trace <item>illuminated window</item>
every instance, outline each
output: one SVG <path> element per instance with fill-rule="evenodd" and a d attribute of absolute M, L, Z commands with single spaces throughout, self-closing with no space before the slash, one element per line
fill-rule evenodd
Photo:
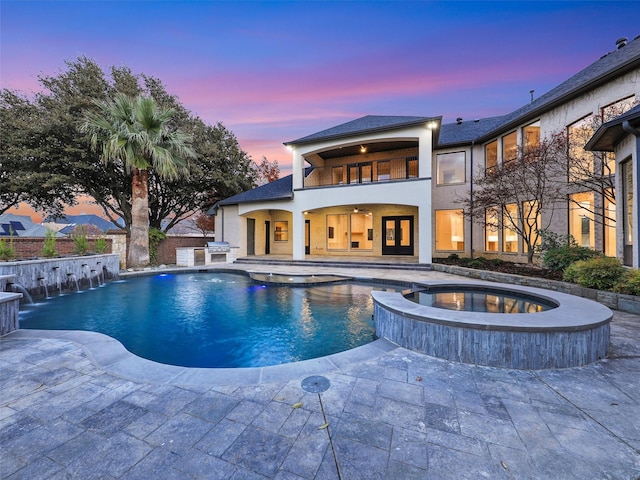
<path fill-rule="evenodd" d="M 406 160 L 406 166 L 407 178 L 418 178 L 418 161 L 417 157 L 407 157 Z"/>
<path fill-rule="evenodd" d="M 342 166 L 337 166 L 339 167 L 334 167 L 332 168 L 332 172 L 333 184 L 335 185 L 339 185 L 344 184 L 344 167 Z"/>
<path fill-rule="evenodd" d="M 353 250 L 373 250 L 373 222 L 371 213 L 366 214 L 362 213 L 354 213 L 350 215 L 351 225 L 351 237 L 350 248 Z"/>
<path fill-rule="evenodd" d="M 348 246 L 348 232 L 347 228 L 348 216 L 345 214 L 334 214 L 330 215 L 327 215 L 327 250 L 347 250 Z"/>
<path fill-rule="evenodd" d="M 594 192 L 586 192 L 570 195 L 569 216 L 569 232 L 575 239 L 580 246 L 594 249 L 595 245 L 594 218 Z"/>
<path fill-rule="evenodd" d="M 503 252 L 512 252 L 516 253 L 518 250 L 518 235 L 515 227 L 518 225 L 518 209 L 517 204 L 507 204 L 503 210 Z"/>
<path fill-rule="evenodd" d="M 436 158 L 436 167 L 437 185 L 444 185 L 465 183 L 465 172 L 466 156 L 465 152 L 456 152 L 452 153 L 438 154 Z"/>
<path fill-rule="evenodd" d="M 485 250 L 497 252 L 499 248 L 499 239 L 498 235 L 499 229 L 499 217 L 498 212 L 496 208 L 491 208 L 485 210 Z"/>
<path fill-rule="evenodd" d="M 535 201 L 529 201 L 523 202 L 522 208 L 523 212 L 523 229 L 526 236 L 530 239 L 534 239 L 534 245 L 539 245 L 541 241 L 541 237 L 535 233 L 541 229 L 541 216 L 538 207 L 538 202 L 534 200 Z M 523 251 L 528 253 L 528 247 L 526 243 L 523 243 Z"/>
<path fill-rule="evenodd" d="M 464 251 L 464 231 L 463 214 L 462 210 L 437 210 L 435 216 L 436 226 L 435 224 L 436 250 L 445 251 Z"/>
<path fill-rule="evenodd" d="M 497 141 L 493 141 L 485 146 L 485 169 L 489 170 L 497 166 L 498 153 L 497 150 Z"/>
<path fill-rule="evenodd" d="M 523 128 L 523 149 L 525 152 L 533 149 L 533 150 L 537 149 L 540 145 L 540 122 L 538 121 Z"/>
<path fill-rule="evenodd" d="M 376 167 L 377 171 L 377 181 L 386 181 L 390 180 L 391 176 L 390 177 L 391 171 L 390 161 L 381 161 L 377 163 Z"/>
<path fill-rule="evenodd" d="M 604 202 L 604 255 L 613 257 L 617 256 L 616 245 L 616 205 L 607 197 L 605 197 Z"/>
<path fill-rule="evenodd" d="M 621 164 L 622 182 L 622 207 L 623 250 L 624 248 L 623 260 L 625 265 L 632 265 L 633 238 L 634 236 L 633 229 L 633 215 L 634 195 L 633 164 L 631 160 L 627 160 Z"/>
<path fill-rule="evenodd" d="M 288 221 L 276 221 L 275 224 L 274 240 L 283 242 L 288 241 Z"/>
<path fill-rule="evenodd" d="M 569 150 L 570 161 L 569 168 L 569 181 L 575 181 L 590 177 L 594 171 L 594 153 L 584 150 L 584 146 L 593 135 L 593 118 L 591 114 L 568 126 Z"/>
<path fill-rule="evenodd" d="M 502 156 L 503 162 L 507 162 L 513 160 L 517 157 L 517 133 L 515 131 L 511 133 L 502 137 Z"/>

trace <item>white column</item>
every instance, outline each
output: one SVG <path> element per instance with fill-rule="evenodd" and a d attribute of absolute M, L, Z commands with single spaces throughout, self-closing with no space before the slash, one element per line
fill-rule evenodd
<path fill-rule="evenodd" d="M 295 210 L 292 212 L 293 232 L 293 250 L 293 260 L 305 260 L 305 215 L 300 211 Z"/>
<path fill-rule="evenodd" d="M 432 217 L 430 201 L 431 194 L 429 189 L 427 198 L 430 200 L 421 203 L 418 208 L 419 236 L 418 261 L 422 264 L 430 264 L 432 261 Z"/>

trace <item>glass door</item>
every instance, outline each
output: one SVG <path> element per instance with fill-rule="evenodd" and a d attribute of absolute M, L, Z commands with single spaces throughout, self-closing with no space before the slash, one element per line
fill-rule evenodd
<path fill-rule="evenodd" d="M 383 237 L 382 255 L 414 255 L 413 234 L 413 216 L 394 216 L 392 217 L 382 217 L 383 233 Z"/>

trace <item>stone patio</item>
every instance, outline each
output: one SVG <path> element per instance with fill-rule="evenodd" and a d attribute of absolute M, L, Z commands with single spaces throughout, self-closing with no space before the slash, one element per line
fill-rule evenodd
<path fill-rule="evenodd" d="M 640 316 L 615 311 L 612 329 L 610 358 L 582 368 L 534 371 L 511 370 L 452 363 L 411 352 L 382 340 L 348 353 L 290 366 L 215 372 L 204 369 L 176 369 L 132 357 L 112 340 L 62 332 L 20 331 L 0 339 L 0 479 L 318 479 L 579 479 L 640 479 Z M 444 277 L 442 273 L 359 269 L 357 276 L 415 281 Z M 308 393 L 300 385 L 308 375 L 323 375 L 331 384 L 325 393 Z M 273 267 L 272 272 L 306 273 L 301 267 Z M 346 274 L 343 270 L 327 267 L 323 273 Z"/>

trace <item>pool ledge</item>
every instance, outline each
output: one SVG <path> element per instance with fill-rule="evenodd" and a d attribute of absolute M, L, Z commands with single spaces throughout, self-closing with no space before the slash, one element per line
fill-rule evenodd
<path fill-rule="evenodd" d="M 62 330 L 38 330 L 22 329 L 3 337 L 7 339 L 55 339 L 69 341 L 79 345 L 85 352 L 93 363 L 107 372 L 126 379 L 150 383 L 180 386 L 199 385 L 246 385 L 281 382 L 300 379 L 306 376 L 332 372 L 354 363 L 374 359 L 399 347 L 384 339 L 379 339 L 365 345 L 343 352 L 319 358 L 272 366 L 252 368 L 194 368 L 163 364 L 139 357 L 130 352 L 118 341 L 107 335 L 95 332 Z"/>
<path fill-rule="evenodd" d="M 388 340 L 402 347 L 447 360 L 502 368 L 531 369 L 565 368 L 585 365 L 606 357 L 609 346 L 610 324 L 613 314 L 610 309 L 598 303 L 575 296 L 547 290 L 486 282 L 473 282 L 473 285 L 524 293 L 537 296 L 555 303 L 558 307 L 543 312 L 515 314 L 455 311 L 421 305 L 406 299 L 398 292 L 372 291 L 377 336 Z M 457 286 L 469 286 L 471 282 L 425 282 L 420 285 Z"/>

